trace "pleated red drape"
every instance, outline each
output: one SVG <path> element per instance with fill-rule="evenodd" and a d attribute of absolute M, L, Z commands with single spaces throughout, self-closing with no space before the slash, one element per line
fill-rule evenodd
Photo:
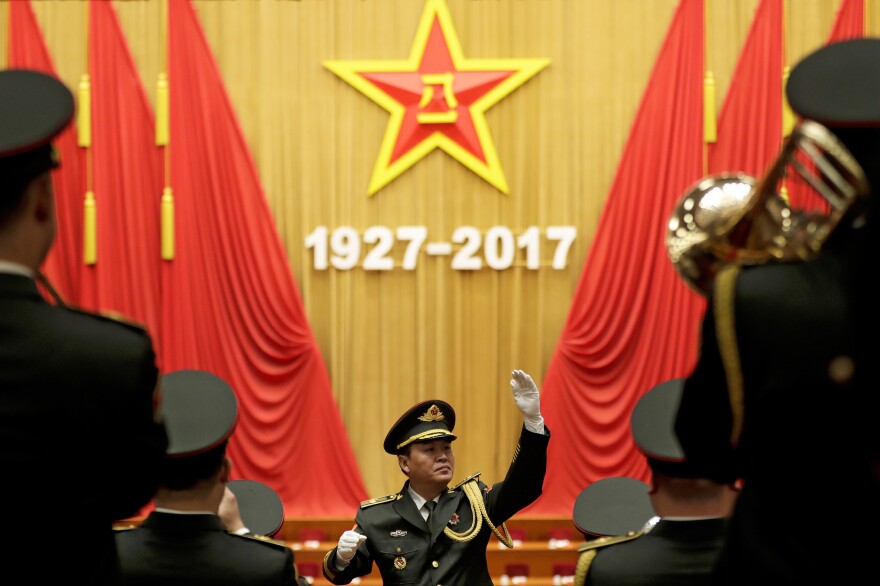
<path fill-rule="evenodd" d="M 533 514 L 570 514 L 572 500 L 585 485 L 604 476 L 623 475 L 639 477 L 644 471 L 629 442 L 629 411 L 641 392 L 636 379 L 651 379 L 660 365 L 639 355 L 639 331 L 632 337 L 627 316 L 621 316 L 629 305 L 646 329 L 659 315 L 639 311 L 642 306 L 632 301 L 634 293 L 609 289 L 607 297 L 597 292 L 607 281 L 626 282 L 624 272 L 615 265 L 614 242 L 630 242 L 623 227 L 615 225 L 614 204 L 633 201 L 637 195 L 617 193 L 625 175 L 639 172 L 640 167 L 628 144 L 588 261 L 566 326 L 543 387 L 547 417 L 556 437 L 551 444 L 551 461 L 543 498 L 526 512 Z M 783 0 L 761 0 L 739 57 L 718 120 L 717 141 L 709 145 L 709 174 L 738 170 L 761 178 L 778 155 L 783 141 L 782 93 L 785 61 Z M 864 35 L 864 8 L 862 0 L 843 0 L 829 42 Z M 681 365 L 682 358 L 693 356 L 693 339 L 686 334 L 688 320 L 679 322 L 679 341 L 684 343 L 675 350 L 672 343 L 662 350 L 681 353 L 673 363 L 665 365 L 667 371 Z M 787 185 L 792 204 L 808 208 L 816 205 L 816 194 L 801 182 L 792 181 Z M 634 277 L 630 284 L 634 292 L 647 287 L 662 292 L 665 281 L 647 270 L 641 282 Z M 658 145 L 662 132 L 641 123 L 641 112 L 629 142 L 634 142 L 638 133 L 650 134 Z M 676 308 L 691 316 L 704 310 L 704 303 L 684 295 L 683 306 Z M 674 339 L 674 334 L 660 322 L 653 330 L 658 339 Z M 644 100 L 648 102 L 655 83 L 652 78 Z M 662 52 L 653 75 L 662 72 Z M 607 336 L 606 331 L 625 333 L 620 337 Z M 676 377 L 689 372 L 689 367 L 678 370 Z M 665 88 L 667 97 L 675 95 L 672 87 Z M 616 217 L 624 218 L 628 215 L 621 208 Z M 639 265 L 634 258 L 623 266 Z M 666 80 L 671 86 L 675 81 L 669 74 Z M 616 299 L 624 299 L 624 305 L 617 306 Z M 674 21 L 668 37 L 676 31 Z M 584 446 L 575 453 L 571 446 Z M 678 11 L 687 9 L 684 1 Z"/>
<path fill-rule="evenodd" d="M 57 290 L 67 302 L 78 302 L 80 287 L 80 278 L 79 268 L 82 257 L 82 196 L 85 183 L 84 170 L 74 128 L 72 124 L 55 139 L 54 144 L 60 156 L 62 167 L 52 172 L 56 198 L 56 212 L 58 224 L 56 239 L 41 269 Z M 10 68 L 24 68 L 38 70 L 58 77 L 31 6 L 29 2 L 10 2 L 9 7 L 9 47 L 8 64 Z"/>
<path fill-rule="evenodd" d="M 628 140 L 556 350 L 542 385 L 542 413 L 553 434 L 543 495 L 521 515 L 570 515 L 578 493 L 591 483 L 606 476 L 623 475 L 648 480 L 647 463 L 634 446 L 630 430 L 630 413 L 642 394 L 660 382 L 685 375 L 695 363 L 699 320 L 706 303 L 686 287 L 667 258 L 664 241 L 668 217 L 683 192 L 703 175 L 703 79 L 704 75 L 703 0 L 683 0 L 677 9 L 651 75 Z"/>
<path fill-rule="evenodd" d="M 718 117 L 718 140 L 709 146 L 709 170 L 712 174 L 727 171 L 741 171 L 754 177 L 761 177 L 778 154 L 783 140 L 782 112 L 784 35 L 783 30 L 783 0 L 762 0 L 756 8 L 756 12 L 733 72 L 730 85 Z"/>
<path fill-rule="evenodd" d="M 172 261 L 161 261 L 159 242 L 160 201 L 166 170 L 162 152 L 154 144 L 154 120 L 111 2 L 90 2 L 88 42 L 92 117 L 92 146 L 78 148 L 73 125 L 56 140 L 64 164 L 54 175 L 59 222 L 58 238 L 43 269 L 68 302 L 85 308 L 117 312 L 145 324 L 153 335 L 162 372 L 185 368 L 207 369 L 230 381 L 240 401 L 240 420 L 230 445 L 234 477 L 260 480 L 277 490 L 289 517 L 350 516 L 367 494 L 334 400 L 326 368 L 313 337 L 252 160 L 193 9 L 187 0 L 169 1 L 169 75 L 171 87 L 171 146 L 168 154 L 171 183 L 176 199 L 177 257 Z M 10 67 L 27 67 L 55 73 L 29 1 L 10 3 Z M 93 189 L 97 205 L 97 264 L 83 264 L 83 202 L 87 188 Z M 93 174 L 87 185 L 86 159 L 90 156 Z"/>
<path fill-rule="evenodd" d="M 865 36 L 865 0 L 842 0 L 837 12 L 835 20 L 828 38 L 828 43 L 854 38 L 860 38 Z M 787 188 L 791 205 L 797 209 L 814 210 L 820 210 L 824 213 L 828 212 L 829 205 L 819 196 L 812 187 L 798 177 L 797 177 L 787 183 Z M 805 162 L 805 166 L 814 172 L 815 166 L 809 162 Z"/>
<path fill-rule="evenodd" d="M 332 393 L 328 373 L 305 316 L 305 312 L 252 159 L 193 7 L 188 0 L 169 0 L 168 71 L 170 94 L 170 174 L 176 213 L 176 257 L 163 266 L 164 307 L 162 320 L 163 362 L 167 371 L 191 367 L 211 371 L 229 381 L 240 399 L 240 421 L 229 446 L 236 477 L 259 480 L 273 487 L 281 495 L 287 516 L 351 516 L 367 494 Z"/>
<path fill-rule="evenodd" d="M 159 201 L 162 185 L 162 154 L 155 144 L 153 113 L 111 2 L 90 2 L 89 7 L 88 57 L 92 104 L 78 107 L 92 107 L 92 144 L 90 150 L 93 190 L 96 202 L 97 222 L 97 262 L 93 265 L 80 264 L 82 274 L 79 306 L 98 311 L 115 311 L 144 325 L 152 335 L 157 356 L 161 356 L 161 338 L 158 334 L 162 295 L 161 291 L 159 247 Z"/>
<path fill-rule="evenodd" d="M 828 42 L 833 42 L 856 38 L 860 38 L 865 36 L 865 0 L 842 0 L 837 12 L 835 20 Z"/>

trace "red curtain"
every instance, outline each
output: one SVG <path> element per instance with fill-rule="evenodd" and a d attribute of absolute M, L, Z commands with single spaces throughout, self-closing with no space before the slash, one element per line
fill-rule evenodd
<path fill-rule="evenodd" d="M 865 0 L 842 0 L 838 10 L 837 14 L 828 42 L 833 42 L 856 38 L 860 38 L 865 36 Z"/>
<path fill-rule="evenodd" d="M 176 257 L 163 266 L 163 312 L 162 321 L 163 363 L 166 371 L 187 368 L 209 370 L 230 382 L 240 399 L 240 420 L 229 447 L 236 477 L 260 480 L 280 493 L 287 516 L 350 516 L 367 494 L 333 396 L 326 367 L 305 316 L 305 312 L 252 159 L 195 12 L 188 0 L 169 0 L 168 71 L 170 94 L 170 175 L 175 203 Z"/>
<path fill-rule="evenodd" d="M 82 197 L 85 180 L 74 124 L 70 126 L 53 141 L 59 153 L 62 167 L 52 172 L 56 196 L 56 212 L 58 224 L 56 239 L 42 267 L 43 272 L 66 301 L 76 303 L 79 297 L 80 285 L 79 267 L 82 257 L 82 228 L 83 222 Z M 29 2 L 12 2 L 7 4 L 9 9 L 9 50 L 8 63 L 10 68 L 26 68 L 41 71 L 58 77 L 31 6 Z"/>
<path fill-rule="evenodd" d="M 699 320 L 706 303 L 684 285 L 667 257 L 664 240 L 667 220 L 682 193 L 703 175 L 703 79 L 704 75 L 703 0 L 683 0 L 677 9 L 657 59 L 628 140 L 556 350 L 542 385 L 542 411 L 552 435 L 544 494 L 521 515 L 570 515 L 577 495 L 592 482 L 608 476 L 624 475 L 647 481 L 649 476 L 645 459 L 634 446 L 630 430 L 630 413 L 642 394 L 660 382 L 685 375 L 695 363 Z"/>
<path fill-rule="evenodd" d="M 834 24 L 828 39 L 829 43 L 865 36 L 865 0 L 842 0 L 837 12 Z M 822 213 L 828 213 L 829 205 L 815 190 L 799 177 L 794 177 L 787 184 L 788 193 L 791 204 L 795 209 L 818 210 Z M 815 174 L 815 167 L 810 161 L 804 161 L 805 166 Z"/>
<path fill-rule="evenodd" d="M 709 171 L 713 174 L 725 171 L 741 171 L 756 178 L 761 177 L 778 154 L 783 138 L 782 109 L 783 84 L 783 0 L 761 0 L 758 6 L 733 73 L 728 91 L 718 118 L 718 140 L 709 147 Z"/>
<path fill-rule="evenodd" d="M 166 169 L 162 151 L 154 145 L 154 119 L 110 2 L 89 2 L 89 70 L 91 90 L 92 146 L 78 148 L 73 125 L 56 140 L 64 164 L 54 175 L 59 222 L 58 238 L 43 268 L 58 290 L 72 303 L 97 310 L 118 312 L 145 324 L 154 336 L 161 372 L 193 367 L 214 372 L 231 383 L 240 400 L 240 421 L 230 445 L 234 477 L 263 481 L 280 493 L 287 517 L 351 516 L 366 492 L 332 393 L 326 368 L 309 326 L 255 168 L 193 9 L 187 0 L 170 0 L 168 45 L 171 98 L 171 142 Z M 10 65 L 55 73 L 29 2 L 10 3 Z M 177 255 L 173 261 L 161 261 L 159 236 L 160 198 L 168 170 L 176 202 Z M 97 202 L 97 264 L 83 264 L 83 200 L 90 187 Z M 87 163 L 93 170 L 88 184 L 85 171 Z"/>
<path fill-rule="evenodd" d="M 79 304 L 85 308 L 101 311 L 115 311 L 146 326 L 152 336 L 159 357 L 162 337 L 158 336 L 161 302 L 159 244 L 159 201 L 162 185 L 162 154 L 155 144 L 153 114 L 111 2 L 90 2 L 89 10 L 88 57 L 92 104 L 79 104 L 80 108 L 91 107 L 92 139 L 87 155 L 91 160 L 92 178 L 90 187 L 95 195 L 97 222 L 97 261 L 93 266 L 80 262 L 82 283 Z"/>

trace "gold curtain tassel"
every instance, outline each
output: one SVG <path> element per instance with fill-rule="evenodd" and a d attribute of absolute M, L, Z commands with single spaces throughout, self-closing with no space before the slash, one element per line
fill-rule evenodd
<path fill-rule="evenodd" d="M 790 106 L 786 97 L 786 87 L 788 80 L 790 71 L 790 67 L 786 65 L 783 70 L 782 97 L 782 129 L 783 137 L 789 136 L 793 130 L 796 122 L 796 117 Z"/>
<path fill-rule="evenodd" d="M 156 104 L 156 144 L 160 146 L 168 145 L 169 141 L 169 88 L 167 76 L 164 72 L 159 74 L 157 83 Z"/>
<path fill-rule="evenodd" d="M 786 204 L 790 205 L 789 193 L 788 192 L 787 187 L 785 182 L 783 182 L 781 186 L 780 192 L 780 196 L 786 203 Z"/>
<path fill-rule="evenodd" d="M 704 140 L 707 143 L 713 143 L 717 141 L 717 130 L 715 101 L 715 85 L 713 73 L 707 70 L 704 79 L 704 108 L 703 112 Z"/>
<path fill-rule="evenodd" d="M 78 146 L 83 147 L 91 147 L 91 114 L 90 110 L 91 102 L 90 81 L 89 74 L 83 73 L 81 76 L 78 87 L 78 103 L 77 118 Z"/>
<path fill-rule="evenodd" d="M 96 250 L 97 231 L 96 224 L 96 202 L 93 191 L 87 191 L 84 201 L 84 223 L 83 260 L 86 265 L 92 265 L 96 264 L 97 251 Z"/>
<path fill-rule="evenodd" d="M 163 260 L 173 260 L 175 253 L 174 222 L 174 201 L 171 187 L 165 187 L 161 200 L 161 255 Z"/>

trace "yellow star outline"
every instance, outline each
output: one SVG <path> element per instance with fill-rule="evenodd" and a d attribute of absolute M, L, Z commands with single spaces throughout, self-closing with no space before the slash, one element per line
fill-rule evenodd
<path fill-rule="evenodd" d="M 503 193 L 510 193 L 485 117 L 485 112 L 549 64 L 549 59 L 465 59 L 445 0 L 427 0 L 408 60 L 324 61 L 324 66 L 389 112 L 390 117 L 368 188 L 368 194 L 373 195 L 436 148 L 441 149 Z M 452 67 L 443 67 L 446 56 Z"/>

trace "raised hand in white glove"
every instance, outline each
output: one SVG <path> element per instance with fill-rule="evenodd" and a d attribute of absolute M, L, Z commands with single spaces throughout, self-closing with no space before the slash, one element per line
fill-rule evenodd
<path fill-rule="evenodd" d="M 531 432 L 544 434 L 544 421 L 540 411 L 540 399 L 538 389 L 531 377 L 531 376 L 521 370 L 514 370 L 512 373 L 512 378 L 510 382 L 516 404 L 523 414 L 525 427 Z"/>
<path fill-rule="evenodd" d="M 367 538 L 366 536 L 353 530 L 347 530 L 340 537 L 337 545 L 336 556 L 336 565 L 338 569 L 342 569 L 346 567 L 354 556 L 360 544 L 364 542 Z"/>

